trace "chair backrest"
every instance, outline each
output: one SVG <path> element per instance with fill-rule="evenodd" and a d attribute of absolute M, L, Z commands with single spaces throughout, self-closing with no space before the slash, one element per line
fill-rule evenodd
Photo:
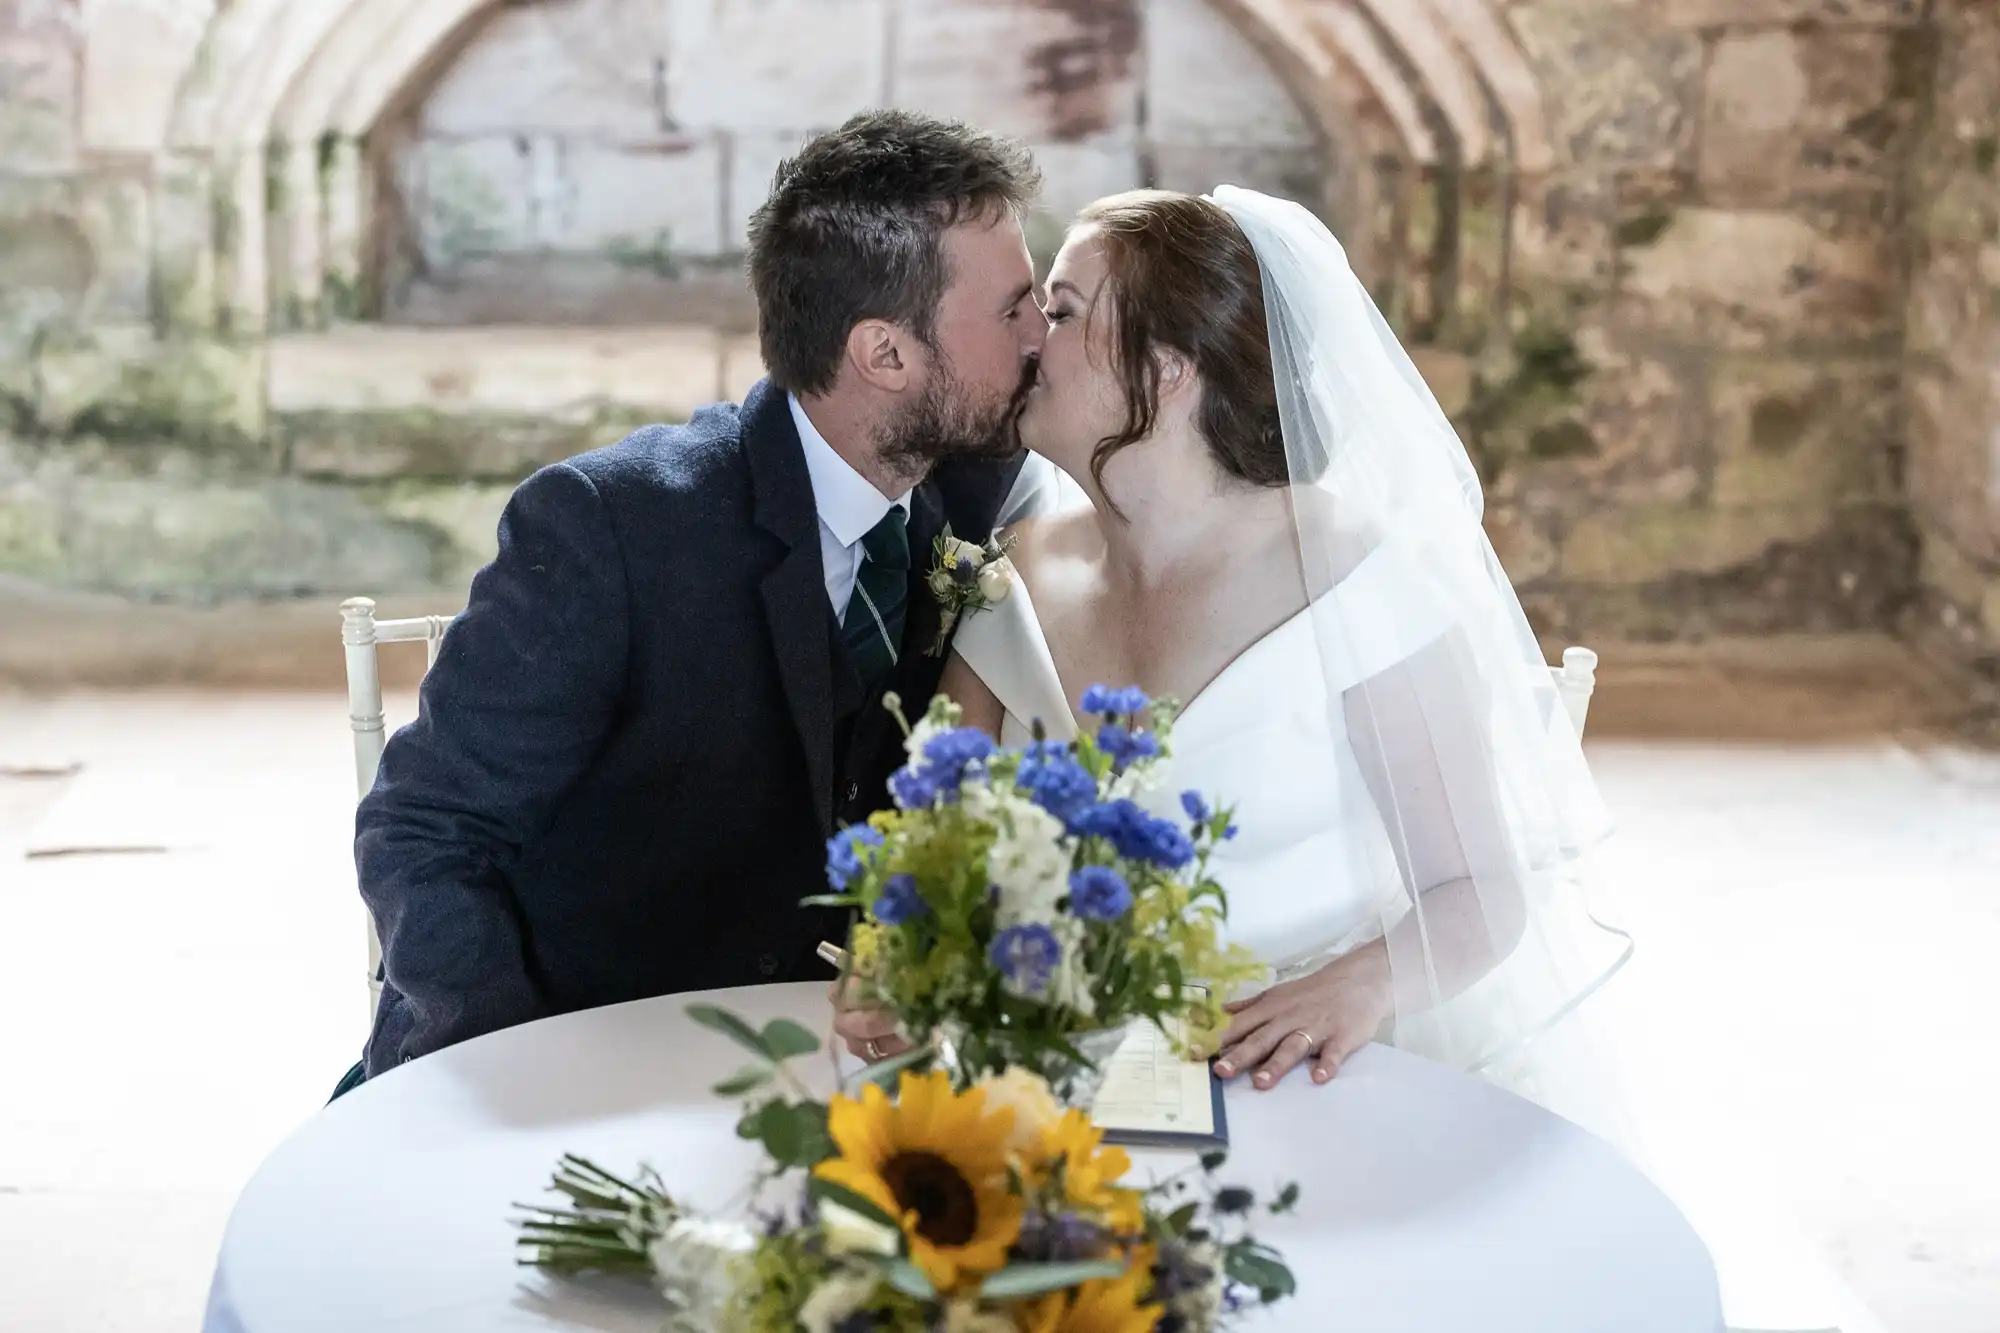
<path fill-rule="evenodd" d="M 437 615 L 393 620 L 376 620 L 374 600 L 359 596 L 341 603 L 342 641 L 344 647 L 358 799 L 366 796 L 373 786 L 387 737 L 377 657 L 377 644 L 424 641 L 427 650 L 426 669 L 435 662 L 443 637 L 454 617 Z M 367 923 L 367 979 L 371 1020 L 381 987 L 379 976 L 381 957 L 379 938 L 371 917 Z"/>
<path fill-rule="evenodd" d="M 1580 646 L 1570 646 L 1563 651 L 1561 666 L 1550 667 L 1557 693 L 1580 740 L 1584 732 L 1590 701 L 1595 687 L 1595 673 L 1599 658 L 1593 650 Z"/>

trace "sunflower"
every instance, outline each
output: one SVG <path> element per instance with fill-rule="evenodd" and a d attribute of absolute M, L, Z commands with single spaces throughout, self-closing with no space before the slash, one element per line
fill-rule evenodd
<path fill-rule="evenodd" d="M 1130 1169 L 1130 1157 L 1121 1147 L 1102 1147 L 1103 1132 L 1082 1111 L 1071 1108 L 1043 1135 L 1041 1150 L 1046 1172 L 1061 1171 L 1064 1195 L 1070 1204 L 1107 1215 L 1114 1229 L 1130 1234 L 1143 1228 L 1143 1211 L 1140 1193 L 1114 1184 Z"/>
<path fill-rule="evenodd" d="M 1056 1292 L 1022 1307 L 1020 1333 L 1152 1333 L 1164 1311 L 1162 1305 L 1141 1303 L 1141 1294 L 1150 1282 L 1150 1274 L 1143 1268 L 1135 1267 L 1119 1278 L 1091 1280 L 1071 1289 Z"/>
<path fill-rule="evenodd" d="M 835 1095 L 829 1107 L 829 1130 L 840 1155 L 815 1167 L 815 1175 L 858 1194 L 898 1219 L 908 1242 L 910 1257 L 939 1291 L 951 1291 L 964 1275 L 983 1275 L 1002 1268 L 1021 1227 L 1024 1202 L 1010 1190 L 1007 1145 L 1014 1124 L 1011 1109 L 988 1110 L 984 1094 L 978 1087 L 954 1095 L 947 1073 L 936 1071 L 923 1075 L 904 1071 L 894 1103 L 877 1085 L 864 1087 L 858 1100 Z"/>

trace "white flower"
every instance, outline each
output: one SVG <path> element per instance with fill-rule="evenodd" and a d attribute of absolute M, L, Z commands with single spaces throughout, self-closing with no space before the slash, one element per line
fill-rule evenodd
<path fill-rule="evenodd" d="M 954 568 L 962 562 L 969 560 L 976 568 L 983 564 L 985 559 L 984 549 L 979 545 L 962 539 L 952 538 L 947 551 L 945 565 Z"/>
<path fill-rule="evenodd" d="M 1011 591 L 1014 577 L 1014 571 L 1010 561 L 1003 556 L 985 565 L 979 572 L 977 583 L 980 594 L 987 604 L 996 604 L 1005 600 Z"/>
<path fill-rule="evenodd" d="M 1052 924 L 1057 914 L 1056 903 L 1066 892 L 1072 857 L 1061 821 L 1028 799 L 1012 791 L 996 791 L 986 784 L 966 786 L 963 796 L 969 813 L 994 825 L 998 833 L 988 860 L 989 879 L 999 891 L 998 916 L 1002 926 L 1036 923 Z"/>
<path fill-rule="evenodd" d="M 1212 1243 L 1205 1242 L 1189 1247 L 1186 1257 L 1208 1270 L 1211 1276 L 1208 1282 L 1180 1293 L 1169 1302 L 1169 1313 L 1180 1317 L 1185 1327 L 1196 1329 L 1207 1329 L 1215 1326 L 1222 1313 L 1224 1289 L 1223 1259 L 1220 1249 Z"/>
<path fill-rule="evenodd" d="M 1009 1152 L 1017 1157 L 1026 1155 L 1039 1144 L 1044 1133 L 1060 1120 L 1061 1112 L 1046 1082 L 1039 1076 L 1018 1066 L 1011 1066 L 1000 1075 L 983 1078 L 977 1086 L 984 1091 L 988 1110 L 1011 1109 L 1015 1116 L 1008 1146 Z"/>
<path fill-rule="evenodd" d="M 671 1223 L 647 1248 L 656 1286 L 676 1314 L 672 1328 L 703 1329 L 714 1327 L 734 1294 L 739 1260 L 755 1248 L 754 1235 L 740 1223 L 684 1216 Z"/>
<path fill-rule="evenodd" d="M 1178 813 L 1178 802 L 1172 803 L 1171 811 L 1166 803 L 1150 801 L 1144 799 L 1161 788 L 1165 777 L 1157 764 L 1137 764 L 1112 777 L 1105 787 L 1105 800 L 1132 799 L 1153 814 L 1169 818 Z"/>
<path fill-rule="evenodd" d="M 878 1279 L 871 1275 L 844 1271 L 825 1280 L 811 1292 L 799 1311 L 798 1322 L 807 1333 L 831 1333 L 836 1326 L 859 1311 L 875 1291 Z"/>
<path fill-rule="evenodd" d="M 947 1305 L 945 1313 L 944 1333 L 1015 1333 L 1016 1323 L 1006 1315 L 993 1311 L 982 1311 L 974 1300 L 958 1299 Z"/>
<path fill-rule="evenodd" d="M 921 760 L 924 747 L 928 742 L 949 729 L 948 725 L 930 715 L 926 715 L 915 723 L 905 741 L 905 749 L 912 763 Z"/>
<path fill-rule="evenodd" d="M 1082 951 L 1085 924 L 1075 918 L 1063 914 L 1049 923 L 1061 947 L 1061 957 L 1049 980 L 1046 997 L 1051 1003 L 1067 1007 L 1086 1018 L 1094 1015 L 1095 1003 L 1090 984 L 1090 976 L 1083 964 Z"/>
<path fill-rule="evenodd" d="M 894 1255 L 900 1250 L 901 1236 L 899 1231 L 863 1216 L 830 1200 L 822 1200 L 818 1207 L 818 1219 L 829 1252 L 837 1254 L 854 1253 L 877 1255 Z"/>

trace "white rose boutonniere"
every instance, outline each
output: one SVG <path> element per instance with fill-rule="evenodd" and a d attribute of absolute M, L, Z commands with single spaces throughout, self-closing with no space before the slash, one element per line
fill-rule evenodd
<path fill-rule="evenodd" d="M 1015 571 L 1008 556 L 1013 540 L 992 539 L 981 545 L 955 538 L 948 527 L 934 540 L 932 568 L 926 582 L 941 611 L 938 631 L 927 653 L 934 657 L 942 653 L 960 616 L 1004 601 L 1011 591 Z"/>

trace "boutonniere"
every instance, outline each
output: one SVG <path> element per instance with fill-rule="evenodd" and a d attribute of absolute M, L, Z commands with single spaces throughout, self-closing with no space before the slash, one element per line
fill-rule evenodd
<path fill-rule="evenodd" d="M 927 586 L 940 607 L 940 626 L 927 654 L 934 657 L 942 654 L 958 618 L 965 613 L 986 608 L 1005 600 L 1011 590 L 1015 572 L 1008 555 L 1014 539 L 989 539 L 984 546 L 955 538 L 948 526 L 934 540 L 932 567 L 927 577 Z"/>

